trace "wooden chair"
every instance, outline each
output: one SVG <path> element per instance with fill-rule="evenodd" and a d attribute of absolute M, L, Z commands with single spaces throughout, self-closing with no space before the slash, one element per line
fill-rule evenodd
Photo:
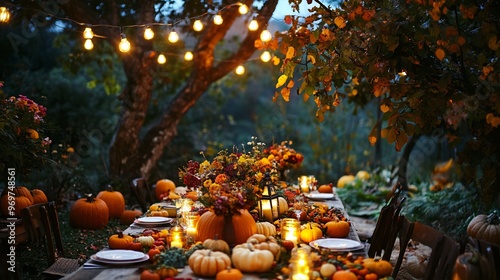
<path fill-rule="evenodd" d="M 44 244 L 48 263 L 48 268 L 42 273 L 48 278 L 59 278 L 71 273 L 80 267 L 80 265 L 77 259 L 73 259 L 65 258 L 64 251 L 59 224 L 57 211 L 54 202 L 49 202 L 30 206 L 22 210 L 22 219 L 28 233 L 28 242 L 35 244 Z"/>
<path fill-rule="evenodd" d="M 383 252 L 382 260 L 390 260 L 391 255 L 398 232 L 398 222 L 403 202 L 405 201 L 406 197 L 401 197 L 401 186 L 398 184 L 387 204 L 382 208 L 372 235 L 367 242 L 370 244 L 368 251 L 368 256 L 370 257 L 381 256 Z"/>
<path fill-rule="evenodd" d="M 460 247 L 459 243 L 441 232 L 429 226 L 419 222 L 410 222 L 404 215 L 399 218 L 400 224 L 399 236 L 400 240 L 400 252 L 395 267 L 394 266 L 392 277 L 396 279 L 404 257 L 408 243 L 412 240 L 430 247 L 432 251 L 425 269 L 424 279 L 429 280 L 434 279 L 438 280 L 447 279 L 451 279 L 454 265 L 457 258 L 460 252 Z"/>
<path fill-rule="evenodd" d="M 500 280 L 500 246 L 495 244 L 490 243 L 482 240 L 469 237 L 467 242 L 474 247 L 479 253 L 487 259 L 488 263 L 488 275 L 491 275 L 493 279 Z"/>
<path fill-rule="evenodd" d="M 155 199 L 154 195 L 145 178 L 140 177 L 132 180 L 132 190 L 136 197 L 141 208 L 144 213 L 149 210 L 149 206 L 155 202 Z"/>

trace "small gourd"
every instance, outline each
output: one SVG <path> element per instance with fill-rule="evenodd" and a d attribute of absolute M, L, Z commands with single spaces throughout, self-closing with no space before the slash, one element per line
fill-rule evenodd
<path fill-rule="evenodd" d="M 488 215 L 482 214 L 478 215 L 472 219 L 468 225 L 467 230 L 467 234 L 472 237 L 478 239 L 482 240 L 499 245 L 500 245 L 500 219 L 496 211 L 494 211 Z"/>
<path fill-rule="evenodd" d="M 215 252 L 211 250 L 207 249 L 198 249 L 192 253 L 188 260 L 188 264 L 194 274 L 203 277 L 214 277 L 221 271 L 231 266 L 231 261 L 230 257 L 226 254 L 222 252 Z"/>
<path fill-rule="evenodd" d="M 113 235 L 109 237 L 108 241 L 108 245 L 110 249 L 129 249 L 132 242 L 134 242 L 134 237 L 127 235 L 123 234 L 123 232 L 119 231 L 118 232 L 118 233 Z"/>
<path fill-rule="evenodd" d="M 391 263 L 388 261 L 375 257 L 377 258 L 368 258 L 363 260 L 363 266 L 369 270 L 369 271 L 377 274 L 380 278 L 390 276 L 392 273 L 393 268 Z"/>
<path fill-rule="evenodd" d="M 228 268 L 218 272 L 215 279 L 218 280 L 239 280 L 243 279 L 243 275 L 241 271 L 235 268 L 228 267 Z"/>
<path fill-rule="evenodd" d="M 276 226 L 271 223 L 266 221 L 267 222 L 258 222 L 256 223 L 257 229 L 257 233 L 265 235 L 267 237 L 276 235 Z"/>
<path fill-rule="evenodd" d="M 350 226 L 349 222 L 341 220 L 334 220 L 326 223 L 325 226 L 327 228 L 326 233 L 329 237 L 336 238 L 343 238 L 348 236 L 350 231 Z"/>
<path fill-rule="evenodd" d="M 323 235 L 322 231 L 319 225 L 314 223 L 307 223 L 301 231 L 300 236 L 301 240 L 305 243 L 309 243 L 310 242 L 318 239 L 322 237 Z"/>
<path fill-rule="evenodd" d="M 227 242 L 218 238 L 218 235 L 215 235 L 214 239 L 206 239 L 203 243 L 203 247 L 204 247 L 213 251 L 218 251 L 223 252 L 227 254 L 229 254 L 230 250 L 229 246 Z"/>
<path fill-rule="evenodd" d="M 243 272 L 252 273 L 261 273 L 269 271 L 272 267 L 274 262 L 274 255 L 270 251 L 266 250 L 255 249 L 253 245 L 249 243 L 241 244 L 234 247 L 231 258 L 234 267 L 238 269 Z"/>
<path fill-rule="evenodd" d="M 253 235 L 247 239 L 247 243 L 248 243 L 252 244 L 255 249 L 266 250 L 270 251 L 274 256 L 276 260 L 277 260 L 281 251 L 281 246 L 280 246 L 275 238 L 271 236 L 269 237 L 264 236 L 266 235 L 259 234 L 255 234 Z"/>

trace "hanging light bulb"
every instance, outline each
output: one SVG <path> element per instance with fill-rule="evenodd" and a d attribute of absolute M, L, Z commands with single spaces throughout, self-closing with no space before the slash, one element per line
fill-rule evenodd
<path fill-rule="evenodd" d="M 130 43 L 127 39 L 125 35 L 125 34 L 122 33 L 122 37 L 120 42 L 119 45 L 119 49 L 120 51 L 125 53 L 129 51 L 130 51 L 131 47 Z"/>
<path fill-rule="evenodd" d="M 83 38 L 86 39 L 92 39 L 94 35 L 94 34 L 91 28 L 90 27 L 86 27 L 83 33 Z"/>
<path fill-rule="evenodd" d="M 243 75 L 245 73 L 245 69 L 244 66 L 240 65 L 236 67 L 235 72 L 238 75 Z"/>
<path fill-rule="evenodd" d="M 9 21 L 10 19 L 10 14 L 9 10 L 5 7 L 0 7 L 0 22 L 5 22 L 5 23 Z"/>
<path fill-rule="evenodd" d="M 169 33 L 168 37 L 168 41 L 172 43 L 176 43 L 179 39 L 179 37 L 176 31 L 174 30 L 173 30 Z"/>
<path fill-rule="evenodd" d="M 256 31 L 259 27 L 258 21 L 256 19 L 252 19 L 254 20 L 251 20 L 248 26 L 248 29 L 251 31 Z"/>
<path fill-rule="evenodd" d="M 202 24 L 201 20 L 197 19 L 199 20 L 195 20 L 193 24 L 193 30 L 198 32 L 202 30 L 204 27 L 203 22 Z"/>
<path fill-rule="evenodd" d="M 213 20 L 214 24 L 219 25 L 221 25 L 223 23 L 223 19 L 221 15 L 219 14 L 218 14 L 214 16 Z"/>
<path fill-rule="evenodd" d="M 193 58 L 193 53 L 189 51 L 187 51 L 184 56 L 184 59 L 187 61 L 192 61 L 194 57 Z"/>
<path fill-rule="evenodd" d="M 92 50 L 94 46 L 94 45 L 91 39 L 86 39 L 84 44 L 84 48 L 87 50 Z"/>
<path fill-rule="evenodd" d="M 271 60 L 271 53 L 270 55 L 269 51 L 264 51 L 261 55 L 260 57 L 263 62 L 267 62 Z"/>
<path fill-rule="evenodd" d="M 158 64 L 165 64 L 166 62 L 166 58 L 164 54 L 160 54 L 157 59 Z"/>
<path fill-rule="evenodd" d="M 146 40 L 150 40 L 154 38 L 154 33 L 152 29 L 148 26 L 144 31 L 144 35 L 143 35 Z"/>
<path fill-rule="evenodd" d="M 267 42 L 271 41 L 272 37 L 272 34 L 266 29 L 265 31 L 264 29 L 260 35 L 260 37 L 261 41 L 266 42 Z"/>
<path fill-rule="evenodd" d="M 245 4 L 241 4 L 238 9 L 239 13 L 242 15 L 247 14 L 249 10 L 248 6 Z"/>

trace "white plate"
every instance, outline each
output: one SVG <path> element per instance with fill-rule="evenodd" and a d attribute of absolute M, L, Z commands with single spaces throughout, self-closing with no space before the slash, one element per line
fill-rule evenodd
<path fill-rule="evenodd" d="M 100 260 L 119 262 L 128 261 L 138 260 L 142 258 L 144 258 L 145 254 L 141 252 L 130 250 L 122 250 L 116 249 L 118 250 L 104 250 L 99 252 L 95 254 L 96 258 Z"/>
<path fill-rule="evenodd" d="M 149 224 L 160 224 L 167 223 L 173 220 L 172 218 L 162 217 L 141 217 L 136 220 L 136 223 Z"/>
<path fill-rule="evenodd" d="M 332 193 L 309 193 L 305 194 L 305 196 L 311 199 L 330 199 L 334 198 L 334 194 Z"/>
<path fill-rule="evenodd" d="M 149 256 L 146 254 L 142 254 L 145 255 L 141 258 L 133 260 L 123 261 L 112 260 L 102 259 L 95 256 L 97 255 L 94 255 L 90 256 L 90 259 L 97 262 L 107 264 L 123 265 L 130 264 L 138 263 L 143 262 L 149 260 Z"/>
<path fill-rule="evenodd" d="M 323 238 L 325 239 L 320 239 L 313 241 L 309 243 L 310 246 L 316 248 L 320 248 L 337 251 L 351 251 L 358 250 L 364 248 L 364 245 L 357 241 L 351 240 L 352 239 L 334 238 Z"/>

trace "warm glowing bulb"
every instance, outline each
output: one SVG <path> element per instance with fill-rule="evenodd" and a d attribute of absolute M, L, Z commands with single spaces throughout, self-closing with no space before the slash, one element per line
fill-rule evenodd
<path fill-rule="evenodd" d="M 223 22 L 222 16 L 218 14 L 214 16 L 213 20 L 214 24 L 219 25 L 221 25 Z"/>
<path fill-rule="evenodd" d="M 245 73 L 245 69 L 244 66 L 240 65 L 236 67 L 235 71 L 237 75 L 242 75 Z"/>
<path fill-rule="evenodd" d="M 92 39 L 94 35 L 94 34 L 91 28 L 90 27 L 86 27 L 83 33 L 83 38 L 88 39 Z"/>
<path fill-rule="evenodd" d="M 149 27 L 147 27 L 144 31 L 144 37 L 146 40 L 150 40 L 154 38 L 154 34 L 153 30 Z"/>
<path fill-rule="evenodd" d="M 197 31 L 197 32 L 201 31 L 204 27 L 203 22 L 202 24 L 201 20 L 197 19 L 199 20 L 194 21 L 193 26 L 193 30 Z"/>
<path fill-rule="evenodd" d="M 269 51 L 264 51 L 261 55 L 260 57 L 263 62 L 267 62 L 271 60 L 271 53 L 270 55 Z"/>
<path fill-rule="evenodd" d="M 94 45 L 91 39 L 86 39 L 84 44 L 84 48 L 87 50 L 92 50 L 94 46 Z"/>
<path fill-rule="evenodd" d="M 247 14 L 249 10 L 248 6 L 246 4 L 242 4 L 240 5 L 238 10 L 241 15 Z"/>
<path fill-rule="evenodd" d="M 9 10 L 5 7 L 0 7 L 0 22 L 8 22 L 10 18 L 10 14 Z"/>
<path fill-rule="evenodd" d="M 187 61 L 192 61 L 193 59 L 193 53 L 189 51 L 187 51 L 184 56 L 184 59 Z"/>
<path fill-rule="evenodd" d="M 254 19 L 252 20 L 251 20 L 248 26 L 248 29 L 252 31 L 254 31 L 258 29 L 259 27 L 258 21 Z"/>
<path fill-rule="evenodd" d="M 168 40 L 168 41 L 172 43 L 176 43 L 179 39 L 179 38 L 178 34 L 174 31 L 172 31 L 169 33 Z"/>
<path fill-rule="evenodd" d="M 265 31 L 264 29 L 260 35 L 260 37 L 261 41 L 266 42 L 267 42 L 271 41 L 272 37 L 272 34 L 266 29 Z"/>
<path fill-rule="evenodd" d="M 126 52 L 130 51 L 131 47 L 130 43 L 127 39 L 127 38 L 123 36 L 119 44 L 119 49 L 120 51 L 125 53 Z"/>
<path fill-rule="evenodd" d="M 397 74 L 402 77 L 407 76 L 407 74 L 405 70 L 402 70 Z"/>
<path fill-rule="evenodd" d="M 158 64 L 165 64 L 166 62 L 166 58 L 164 54 L 160 54 L 157 59 Z"/>

